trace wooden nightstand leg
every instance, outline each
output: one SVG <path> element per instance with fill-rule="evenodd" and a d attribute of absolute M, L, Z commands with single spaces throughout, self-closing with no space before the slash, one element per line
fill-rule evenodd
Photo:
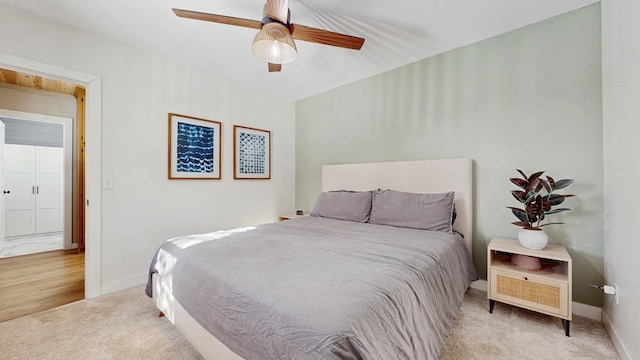
<path fill-rule="evenodd" d="M 489 301 L 489 312 L 491 313 L 493 312 L 494 306 L 496 301 L 491 299 Z"/>

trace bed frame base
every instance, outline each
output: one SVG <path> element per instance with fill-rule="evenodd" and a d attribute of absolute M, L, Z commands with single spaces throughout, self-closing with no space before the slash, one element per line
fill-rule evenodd
<path fill-rule="evenodd" d="M 232 351 L 204 328 L 193 318 L 189 314 L 172 295 L 170 291 L 170 285 L 163 282 L 159 275 L 153 274 L 152 282 L 153 286 L 153 298 L 159 311 L 158 316 L 164 315 L 167 319 L 175 325 L 181 333 L 206 360 L 245 360 Z"/>

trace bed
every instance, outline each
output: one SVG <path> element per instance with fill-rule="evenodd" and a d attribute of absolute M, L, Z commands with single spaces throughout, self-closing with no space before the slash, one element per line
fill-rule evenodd
<path fill-rule="evenodd" d="M 182 237 L 169 240 L 160 247 L 152 262 L 147 292 L 155 300 L 156 305 L 206 359 L 436 359 L 470 283 L 476 277 L 470 254 L 472 246 L 472 165 L 469 159 L 436 160 L 323 166 L 322 191 L 312 216 L 252 227 Z M 381 206 L 408 196 L 431 196 L 438 193 L 435 202 L 449 201 L 455 205 L 455 223 L 438 221 L 437 226 L 449 227 L 444 231 L 433 231 L 410 222 L 407 226 L 392 221 L 406 221 L 410 216 L 395 217 Z M 353 214 L 361 200 L 335 204 L 337 197 L 341 201 L 368 198 L 369 202 L 370 212 L 365 218 L 344 219 L 340 211 Z M 327 200 L 334 206 L 322 207 L 321 199 Z"/>

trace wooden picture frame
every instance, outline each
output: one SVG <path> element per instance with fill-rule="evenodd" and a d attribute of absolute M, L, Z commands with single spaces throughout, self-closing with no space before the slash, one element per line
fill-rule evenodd
<path fill-rule="evenodd" d="M 221 137 L 222 126 L 220 122 L 172 113 L 168 114 L 169 135 L 168 148 L 169 152 L 168 163 L 168 179 L 203 179 L 216 180 L 221 179 Z"/>
<path fill-rule="evenodd" d="M 234 125 L 234 179 L 270 179 L 271 161 L 271 132 L 266 130 L 258 129 L 236 125 Z"/>

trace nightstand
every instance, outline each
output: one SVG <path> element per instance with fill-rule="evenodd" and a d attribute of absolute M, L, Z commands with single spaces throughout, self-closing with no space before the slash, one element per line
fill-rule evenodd
<path fill-rule="evenodd" d="M 492 313 L 496 301 L 539 312 L 545 314 L 561 318 L 566 336 L 569 336 L 572 317 L 572 260 L 565 247 L 558 245 L 548 245 L 542 250 L 532 250 L 522 247 L 517 240 L 494 238 L 490 241 L 487 251 L 487 272 L 489 311 Z M 541 270 L 529 270 L 514 266 L 510 262 L 511 256 L 515 254 L 527 255 L 539 258 L 542 266 Z"/>
<path fill-rule="evenodd" d="M 308 216 L 308 214 L 301 215 L 291 214 L 289 215 L 280 215 L 279 217 L 279 221 L 283 221 L 298 218 Z"/>

